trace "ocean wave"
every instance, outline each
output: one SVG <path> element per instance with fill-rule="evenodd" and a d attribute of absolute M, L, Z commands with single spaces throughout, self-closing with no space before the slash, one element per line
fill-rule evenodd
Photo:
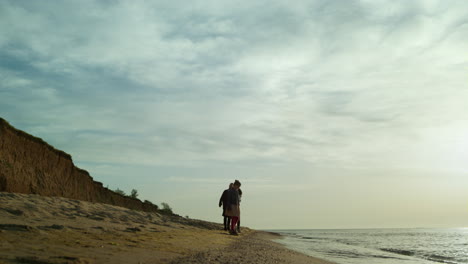
<path fill-rule="evenodd" d="M 458 264 L 457 259 L 453 257 L 443 256 L 435 254 L 427 255 L 418 254 L 416 251 L 405 250 L 401 249 L 383 248 L 380 249 L 380 250 L 391 253 L 407 256 L 415 257 L 420 258 L 431 261 L 440 263 L 453 264 Z"/>
<path fill-rule="evenodd" d="M 468 231 L 456 232 L 451 229 L 381 229 L 377 230 L 303 230 L 294 232 L 293 239 L 289 241 L 293 246 L 321 257 L 328 260 L 338 263 L 357 264 L 421 264 L 434 263 L 457 264 L 468 264 L 468 256 L 466 253 L 468 242 Z"/>
<path fill-rule="evenodd" d="M 410 256 L 414 256 L 416 253 L 413 251 L 399 249 L 385 248 L 381 248 L 380 250 L 387 252 L 388 252 L 401 255 Z"/>
<path fill-rule="evenodd" d="M 442 263 L 452 264 L 456 264 L 458 263 L 454 257 L 442 256 L 434 254 L 431 255 L 425 256 L 424 256 L 426 259 L 432 261 Z"/>
<path fill-rule="evenodd" d="M 343 258 L 365 259 L 373 258 L 380 259 L 390 259 L 403 260 L 403 259 L 396 257 L 385 255 L 380 255 L 364 253 L 353 252 L 340 250 L 331 250 L 326 252 L 327 255 L 332 256 L 337 256 Z"/>
<path fill-rule="evenodd" d="M 309 237 L 305 236 L 307 237 L 301 237 L 302 239 L 311 240 L 327 240 L 329 239 L 323 238 L 313 237 Z"/>

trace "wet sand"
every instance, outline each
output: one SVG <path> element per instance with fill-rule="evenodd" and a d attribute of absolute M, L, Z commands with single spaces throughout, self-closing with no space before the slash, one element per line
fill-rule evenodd
<path fill-rule="evenodd" d="M 327 264 L 330 263 L 289 250 L 271 239 L 277 239 L 279 235 L 244 228 L 240 236 L 232 236 L 223 231 L 221 224 L 172 216 L 136 211 L 110 205 L 93 203 L 56 197 L 48 197 L 0 192 L 0 264 L 13 263 L 48 264 L 91 263 L 306 263 Z"/>

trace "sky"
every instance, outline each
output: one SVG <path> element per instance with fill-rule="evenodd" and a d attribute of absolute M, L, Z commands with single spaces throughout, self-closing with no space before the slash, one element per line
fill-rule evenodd
<path fill-rule="evenodd" d="M 112 0 L 52 1 L 0 0 L 0 116 L 17 128 L 43 139 L 56 148 L 71 154 L 75 165 L 88 171 L 94 179 L 111 189 L 138 190 L 139 198 L 158 204 L 166 201 L 179 215 L 222 223 L 218 202 L 223 190 L 236 179 L 242 182 L 241 225 L 259 229 L 437 227 L 468 227 L 468 2 L 464 0 L 424 1 L 390 0 L 204 1 L 122 1 Z"/>

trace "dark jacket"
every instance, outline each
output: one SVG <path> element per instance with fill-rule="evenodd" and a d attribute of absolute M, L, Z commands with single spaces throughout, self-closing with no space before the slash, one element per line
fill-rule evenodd
<path fill-rule="evenodd" d="M 222 193 L 222 197 L 221 195 L 219 202 L 219 206 L 223 205 L 223 209 L 226 209 L 228 205 L 228 195 L 229 189 L 227 189 Z"/>
<path fill-rule="evenodd" d="M 238 205 L 240 204 L 240 200 L 238 191 L 235 189 L 233 188 L 228 190 L 228 197 L 227 202 L 229 206 L 232 205 Z"/>

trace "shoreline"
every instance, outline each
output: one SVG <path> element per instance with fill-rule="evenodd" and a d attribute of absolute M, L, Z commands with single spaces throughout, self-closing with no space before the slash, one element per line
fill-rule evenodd
<path fill-rule="evenodd" d="M 299 263 L 330 264 L 330 262 L 320 260 L 292 250 L 272 240 L 280 238 L 279 234 L 263 231 L 252 230 L 244 227 L 240 236 L 232 236 L 222 229 L 222 225 L 205 221 L 138 211 L 106 204 L 93 203 L 59 197 L 47 197 L 43 196 L 0 192 L 0 264 L 23 263 L 62 264 L 123 263 L 273 263 Z"/>

